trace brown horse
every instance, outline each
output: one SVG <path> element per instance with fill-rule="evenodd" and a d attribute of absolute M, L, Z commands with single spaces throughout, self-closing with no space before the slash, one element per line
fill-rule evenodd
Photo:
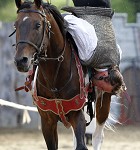
<path fill-rule="evenodd" d="M 34 68 L 36 69 L 35 74 L 37 74 L 36 81 L 36 85 L 33 96 L 34 102 L 37 106 L 41 117 L 42 130 L 47 146 L 49 150 L 54 150 L 58 149 L 57 121 L 61 120 L 67 128 L 72 126 L 76 137 L 77 143 L 76 150 L 86 150 L 84 139 L 86 123 L 83 113 L 82 109 L 85 103 L 85 95 L 83 89 L 83 77 L 81 68 L 78 60 L 75 53 L 72 49 L 72 46 L 66 37 L 66 27 L 63 19 L 61 15 L 55 7 L 47 3 L 44 3 L 40 0 L 34 0 L 34 3 L 30 2 L 24 2 L 24 3 L 20 0 L 16 0 L 16 5 L 18 9 L 17 14 L 18 14 L 17 19 L 15 23 L 16 33 L 16 46 L 15 63 L 19 72 L 28 72 L 33 63 Z"/>
<path fill-rule="evenodd" d="M 18 14 L 17 19 L 15 23 L 16 33 L 16 46 L 15 63 L 18 71 L 23 72 L 28 72 L 33 65 L 33 73 L 30 77 L 34 77 L 33 96 L 35 103 L 41 116 L 42 130 L 47 146 L 49 150 L 54 150 L 58 149 L 57 121 L 61 120 L 66 127 L 72 126 L 73 130 L 75 134 L 77 146 L 76 145 L 76 150 L 86 150 L 87 148 L 84 141 L 86 122 L 83 113 L 82 109 L 85 104 L 86 94 L 86 88 L 84 87 L 83 74 L 80 63 L 75 52 L 74 53 L 73 47 L 66 35 L 66 29 L 67 25 L 64 21 L 63 18 L 57 9 L 53 6 L 47 3 L 44 3 L 40 0 L 34 0 L 34 2 L 23 2 L 20 0 L 15 0 L 18 9 L 17 14 Z M 93 138 L 95 144 L 94 149 L 99 149 L 102 138 L 104 125 L 109 113 L 111 94 L 106 93 L 102 96 L 106 97 L 102 104 L 102 97 L 100 95 L 98 99 L 96 105 L 96 113 L 97 123 L 95 132 Z M 31 87 L 26 85 L 26 89 L 27 88 L 31 89 Z M 31 83 L 32 79 L 29 79 L 29 83 Z"/>

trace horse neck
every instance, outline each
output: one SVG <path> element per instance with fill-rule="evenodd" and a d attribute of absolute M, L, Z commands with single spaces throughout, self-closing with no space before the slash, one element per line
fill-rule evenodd
<path fill-rule="evenodd" d="M 59 28 L 59 27 L 54 18 L 52 18 L 51 22 L 50 20 L 51 26 L 51 31 L 50 40 L 48 48 L 48 52 L 51 58 L 51 54 L 52 55 L 53 55 L 52 57 L 55 57 L 56 54 L 58 56 L 64 48 L 65 44 L 65 37 L 63 37 L 63 36 Z"/>
<path fill-rule="evenodd" d="M 57 58 L 61 55 L 65 56 L 64 57 L 64 60 L 61 62 L 57 60 L 48 60 L 45 62 L 41 61 L 39 65 L 40 67 L 39 71 L 40 70 L 39 74 L 40 74 L 38 79 L 42 82 L 45 83 L 46 86 L 48 86 L 48 88 L 58 86 L 55 80 L 59 80 L 59 84 L 63 83 L 61 84 L 64 85 L 63 81 L 65 82 L 68 80 L 70 73 L 69 74 L 70 70 L 71 52 L 70 47 L 68 43 L 63 36 L 55 20 L 50 21 L 52 29 L 51 31 L 51 35 L 49 40 L 49 44 L 47 48 L 47 57 L 50 58 Z M 62 80 L 61 83 L 60 83 L 60 79 Z M 46 82 L 50 81 L 49 82 L 49 83 Z M 65 73 L 64 71 L 65 69 Z"/>

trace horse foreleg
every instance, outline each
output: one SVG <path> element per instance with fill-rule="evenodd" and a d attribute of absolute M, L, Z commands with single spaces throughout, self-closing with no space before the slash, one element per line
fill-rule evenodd
<path fill-rule="evenodd" d="M 69 118 L 69 122 L 71 123 L 73 129 L 74 135 L 75 133 L 76 143 L 75 141 L 76 147 L 75 145 L 76 149 L 77 150 L 87 150 L 87 148 L 85 142 L 85 133 L 86 123 L 84 115 L 82 110 L 74 112 L 70 112 Z"/>
<path fill-rule="evenodd" d="M 111 96 L 112 95 L 108 93 L 104 93 L 103 98 L 103 100 L 100 96 L 97 100 L 96 105 L 96 128 L 94 134 L 93 133 L 92 143 L 94 150 L 99 150 L 101 149 L 101 145 L 103 141 L 104 133 L 104 131 L 105 123 L 108 117 L 110 109 Z"/>
<path fill-rule="evenodd" d="M 44 112 L 39 113 L 41 114 L 41 118 L 42 132 L 47 146 L 48 150 L 57 150 L 58 148 L 58 141 L 57 126 L 57 116 L 54 114 L 50 112 L 46 112 L 46 113 Z"/>

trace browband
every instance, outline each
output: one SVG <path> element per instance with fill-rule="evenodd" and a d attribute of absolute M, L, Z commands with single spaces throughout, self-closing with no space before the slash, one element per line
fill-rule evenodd
<path fill-rule="evenodd" d="M 27 10 L 23 9 L 21 10 L 19 10 L 18 13 L 22 12 L 27 13 L 31 13 L 29 12 L 34 13 L 39 13 L 41 16 L 46 17 L 45 13 L 39 10 L 29 10 L 25 9 Z"/>

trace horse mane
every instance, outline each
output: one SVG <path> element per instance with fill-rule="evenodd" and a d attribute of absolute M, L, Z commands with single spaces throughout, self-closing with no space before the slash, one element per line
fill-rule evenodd
<path fill-rule="evenodd" d="M 44 9 L 49 11 L 53 16 L 58 25 L 63 36 L 65 36 L 66 35 L 67 23 L 64 19 L 59 11 L 56 6 L 52 5 L 49 3 L 43 3 L 42 5 Z M 27 8 L 27 9 L 33 7 L 31 6 L 35 3 L 29 1 L 25 1 L 20 7 L 19 9 L 18 7 L 17 13 L 21 10 Z"/>
<path fill-rule="evenodd" d="M 56 6 L 52 5 L 49 3 L 43 3 L 43 8 L 50 11 L 58 25 L 62 34 L 64 35 L 62 36 L 66 36 L 67 26 L 68 24 L 67 23 L 62 16 L 60 12 L 57 8 Z"/>

